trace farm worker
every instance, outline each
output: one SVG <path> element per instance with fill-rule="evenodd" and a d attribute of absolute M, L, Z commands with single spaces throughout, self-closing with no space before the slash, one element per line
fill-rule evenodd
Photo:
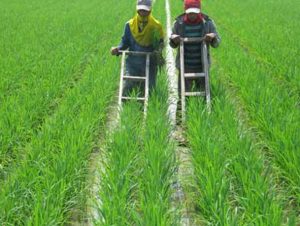
<path fill-rule="evenodd" d="M 135 16 L 126 23 L 124 33 L 119 46 L 111 48 L 111 55 L 120 55 L 119 50 L 124 50 L 144 52 L 154 52 L 150 59 L 149 87 L 150 92 L 154 87 L 156 82 L 156 78 L 158 67 L 162 67 L 164 63 L 164 59 L 162 58 L 162 54 L 164 34 L 162 26 L 160 22 L 153 17 L 151 12 L 152 8 L 152 0 L 138 0 L 136 7 L 137 12 Z M 129 55 L 126 60 L 126 74 L 132 76 L 145 76 L 146 62 L 146 57 L 139 56 L 133 55 Z M 144 90 L 144 83 L 139 83 L 132 81 L 126 81 L 124 91 L 128 93 L 132 91 L 133 88 L 139 88 L 140 90 Z"/>
<path fill-rule="evenodd" d="M 184 5 L 185 13 L 184 13 L 177 17 L 172 29 L 172 33 L 169 44 L 172 48 L 176 48 L 179 46 L 181 37 L 205 37 L 205 41 L 208 45 L 208 61 L 210 65 L 209 45 L 215 48 L 219 46 L 221 39 L 217 32 L 216 27 L 212 19 L 206 15 L 201 12 L 201 4 L 200 0 L 184 0 Z M 198 43 L 189 43 L 184 45 L 184 65 L 186 73 L 197 73 L 202 72 L 201 53 L 201 45 Z M 176 59 L 176 67 L 180 72 L 180 56 L 178 51 Z M 191 88 L 192 84 L 191 80 L 186 80 L 186 85 L 187 89 Z M 181 85 L 180 78 L 179 76 L 178 83 L 178 90 L 180 95 L 181 89 Z M 198 86 L 203 87 L 204 85 L 204 80 L 199 82 Z"/>

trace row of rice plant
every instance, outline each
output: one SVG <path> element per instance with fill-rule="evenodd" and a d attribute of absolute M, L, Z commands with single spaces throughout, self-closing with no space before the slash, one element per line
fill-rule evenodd
<path fill-rule="evenodd" d="M 212 138 L 217 131 L 216 128 L 211 128 L 211 118 L 202 111 L 206 108 L 200 103 L 192 101 L 192 103 L 188 103 L 189 107 L 188 112 L 187 125 L 185 135 L 188 141 L 187 145 L 190 150 L 191 158 L 194 169 L 193 175 L 188 178 L 183 186 L 186 194 L 185 193 L 189 205 L 195 205 L 194 207 L 190 206 L 187 208 L 195 210 L 192 217 L 197 225 L 235 225 L 237 216 L 231 208 L 230 191 L 230 178 L 228 178 L 226 173 L 227 167 L 225 163 L 227 159 L 227 153 L 220 148 L 220 143 L 216 143 Z M 173 22 L 176 17 L 184 12 L 183 3 L 177 4 L 171 1 L 171 7 Z"/>
<path fill-rule="evenodd" d="M 213 1 L 207 1 L 205 6 L 221 26 L 227 28 L 231 33 L 231 38 L 238 38 L 239 41 L 251 54 L 268 68 L 268 70 L 273 71 L 271 78 L 277 78 L 289 92 L 299 96 L 300 88 L 299 75 L 299 43 L 297 39 L 300 34 L 300 30 L 297 22 L 300 18 L 299 14 L 300 6 L 300 2 L 296 0 L 285 2 L 271 0 L 263 1 L 245 1 L 232 0 L 228 1 L 218 1 L 217 3 Z M 276 14 L 276 20 L 274 17 L 274 12 L 281 12 Z"/>
<path fill-rule="evenodd" d="M 99 205 L 99 219 L 95 219 L 95 224 L 100 225 L 131 225 L 135 216 L 134 211 L 136 207 L 137 185 L 138 178 L 141 177 L 140 172 L 140 168 L 138 167 L 139 155 L 141 151 L 142 141 L 140 136 L 141 132 L 142 118 L 142 114 L 137 103 L 131 104 L 123 107 L 123 109 L 120 121 L 120 126 L 111 136 L 110 141 L 106 146 L 103 161 L 101 164 L 104 169 L 100 173 L 100 184 L 99 193 L 100 200 L 95 200 L 95 203 Z"/>
<path fill-rule="evenodd" d="M 99 61 L 105 61 L 105 56 L 109 48 L 117 39 L 113 34 L 120 32 L 121 23 L 120 19 L 125 20 L 127 17 L 126 13 L 119 13 L 128 7 L 128 3 L 123 2 L 114 8 L 118 16 L 104 22 L 111 13 L 104 9 L 110 7 L 111 3 L 106 1 L 100 4 L 97 0 L 88 3 L 81 1 L 72 3 L 68 1 L 63 3 L 49 4 L 45 2 L 36 3 L 37 10 L 34 6 L 31 12 L 30 7 L 20 2 L 20 5 L 10 4 L 2 9 L 6 12 L 4 16 L 12 19 L 10 25 L 18 22 L 14 10 L 18 12 L 29 7 L 28 11 L 24 12 L 20 17 L 24 19 L 24 23 L 19 23 L 20 31 L 16 39 L 12 38 L 13 30 L 6 25 L 4 29 L 8 31 L 3 40 L 6 44 L 0 48 L 8 54 L 1 61 L 5 66 L 0 66 L 1 70 L 5 70 L 1 81 L 6 80 L 18 87 L 10 89 L 10 94 L 5 91 L 0 106 L 0 177 L 5 178 L 9 170 L 5 167 L 12 165 L 12 160 L 17 159 L 25 152 L 24 146 L 32 137 L 36 135 L 49 115 L 53 114 L 64 97 L 68 95 L 69 90 L 75 86 L 82 77 L 93 55 L 100 49 Z M 14 78 L 12 74 L 18 76 L 19 80 Z M 109 27 L 109 31 L 101 33 Z M 44 13 L 44 7 L 49 11 Z M 65 11 L 66 6 L 70 9 Z M 19 44 L 24 42 L 24 46 Z M 6 69 L 9 65 L 10 70 Z"/>
<path fill-rule="evenodd" d="M 268 148 L 273 161 L 279 169 L 282 178 L 288 187 L 286 194 L 286 198 L 289 202 L 294 200 L 294 204 L 299 210 L 300 178 L 299 166 L 300 160 L 300 155 L 299 151 L 300 141 L 298 137 L 300 130 L 299 124 L 300 116 L 297 97 L 290 96 L 288 92 L 285 92 L 272 81 L 269 79 L 268 72 L 264 68 L 257 66 L 255 60 L 249 57 L 248 54 L 241 49 L 232 41 L 227 33 L 223 30 L 223 36 L 226 42 L 223 46 L 224 50 L 217 53 L 218 65 L 223 69 L 219 72 L 224 81 L 229 81 L 236 90 L 245 108 L 249 115 L 251 125 L 258 129 L 258 133 L 262 140 Z"/>
<path fill-rule="evenodd" d="M 171 140 L 170 133 L 170 125 L 167 114 L 168 104 L 167 99 L 168 97 L 165 73 L 160 75 L 165 77 L 159 79 L 159 85 L 156 90 L 151 99 L 145 127 L 144 142 L 144 150 L 141 156 L 140 166 L 142 170 L 142 177 L 139 183 L 139 193 L 140 207 L 142 214 L 138 225 L 173 225 L 177 222 L 176 213 L 171 211 L 171 202 L 170 202 L 172 194 L 171 185 L 173 178 L 175 167 L 175 159 L 174 146 Z"/>
<path fill-rule="evenodd" d="M 165 70 L 161 70 L 158 75 L 157 86 L 150 99 L 143 137 L 144 143 L 144 149 L 141 156 L 140 166 L 142 170 L 142 177 L 139 183 L 139 200 L 141 213 L 137 223 L 140 225 L 175 225 L 179 224 L 178 212 L 173 208 L 171 200 L 172 200 L 174 191 L 171 185 L 174 179 L 174 172 L 177 167 L 177 163 L 175 157 L 175 148 L 171 136 L 171 128 L 167 112 L 169 107 L 168 98 L 168 92 L 167 75 Z M 156 0 L 153 11 L 154 16 L 164 25 L 166 24 L 165 1 L 161 0 Z M 168 37 L 165 38 L 166 43 L 164 44 L 168 45 Z"/>
<path fill-rule="evenodd" d="M 116 38 L 99 42 L 95 47 L 95 52 L 91 53 L 82 73 L 82 77 L 73 89 L 68 90 L 52 116 L 46 118 L 39 131 L 31 135 L 28 143 L 23 142 L 22 153 L 18 153 L 19 158 L 15 165 L 11 165 L 12 171 L 1 188 L 0 215 L 0 225 L 22 225 L 26 224 L 45 225 L 62 224 L 67 222 L 74 208 L 80 208 L 85 202 L 85 194 L 86 168 L 89 156 L 93 148 L 93 142 L 96 138 L 95 135 L 99 129 L 99 123 L 104 121 L 107 106 L 116 88 L 118 77 L 118 67 L 112 66 L 119 63 L 109 56 L 108 48 L 115 42 Z M 115 6 L 117 12 L 128 7 L 128 3 L 124 2 Z M 102 25 L 98 28 L 119 23 L 118 17 Z M 103 39 L 112 32 L 121 32 L 120 26 L 111 30 L 102 36 Z M 106 15 L 102 7 L 102 17 Z M 118 16 L 126 18 L 126 13 Z"/>
<path fill-rule="evenodd" d="M 204 224 L 221 225 L 281 225 L 288 221 L 290 225 L 295 225 L 295 221 L 294 213 L 289 212 L 285 213 L 285 197 L 282 197 L 282 192 L 277 190 L 276 184 L 277 180 L 276 176 L 268 167 L 259 147 L 247 132 L 239 129 L 238 118 L 235 113 L 238 109 L 229 104 L 230 98 L 224 97 L 224 92 L 221 86 L 215 85 L 219 83 L 218 77 L 212 77 L 215 87 L 213 113 L 209 115 L 205 113 L 199 113 L 204 107 L 202 103 L 190 103 L 187 134 L 193 153 L 196 179 L 198 186 L 196 189 L 196 194 L 189 194 L 194 197 L 198 197 L 197 201 Z M 237 83 L 235 88 L 242 92 L 250 86 L 254 88 L 258 86 L 262 87 L 266 84 L 265 78 L 258 80 L 260 74 L 253 70 L 251 70 L 246 61 L 241 66 L 240 55 L 239 54 L 241 50 L 239 45 L 232 45 L 233 41 L 228 44 L 229 35 L 224 36 L 224 29 L 220 29 L 223 39 L 223 45 L 227 45 L 225 49 L 220 49 L 212 54 L 218 54 L 217 58 L 218 64 L 230 71 L 241 72 L 235 74 L 235 81 L 242 80 L 247 75 L 248 79 L 247 83 Z M 294 98 L 287 103 L 293 111 L 290 115 L 294 115 L 293 107 L 297 103 Z M 182 10 L 179 5 L 173 5 L 173 11 L 180 13 Z M 287 137 L 283 140 L 287 140 L 290 135 L 296 133 L 281 133 L 281 138 Z M 219 70 L 217 75 L 215 71 L 211 74 L 213 76 L 222 76 L 223 70 Z M 276 95 L 276 100 L 280 99 L 278 90 L 271 93 Z M 257 81 L 250 81 L 252 76 L 257 76 Z M 279 110 L 282 114 L 276 119 L 281 119 L 285 112 Z M 248 99 L 253 98 L 253 94 L 248 93 Z M 227 77 L 223 80 L 232 80 L 231 77 Z M 285 92 L 283 96 L 288 97 L 288 92 Z M 293 132 L 297 127 L 292 125 Z M 272 123 L 266 123 L 263 125 L 272 125 Z M 297 166 L 294 160 L 292 165 Z M 261 108 L 261 113 L 266 109 Z M 294 156 L 292 151 L 289 156 Z M 297 172 L 293 172 L 295 177 Z"/>
<path fill-rule="evenodd" d="M 143 114 L 138 103 L 129 103 L 124 105 L 121 115 L 120 125 L 117 129 L 111 136 L 106 152 L 105 170 L 101 171 L 100 202 L 98 206 L 99 218 L 95 220 L 95 223 L 101 225 L 172 225 L 176 220 L 170 206 L 171 192 L 170 186 L 175 162 L 172 143 L 169 138 L 169 125 L 167 117 L 167 96 L 165 78 L 165 74 L 160 74 L 158 84 L 155 91 L 151 96 L 148 108 L 147 118 L 143 120 Z"/>
<path fill-rule="evenodd" d="M 0 50 L 3 54 L 1 61 L 1 72 L 2 76 L 1 83 L 1 93 L 6 101 L 17 97 L 25 95 L 24 99 L 32 97 L 38 86 L 45 88 L 44 95 L 37 93 L 43 96 L 53 96 L 55 92 L 54 88 L 60 89 L 65 88 L 65 83 L 71 80 L 74 75 L 79 69 L 84 54 L 88 51 L 90 47 L 98 42 L 98 36 L 99 32 L 95 27 L 90 25 L 93 21 L 102 18 L 97 15 L 97 11 L 93 10 L 96 6 L 96 1 L 89 4 L 83 4 L 81 0 L 75 3 L 54 1 L 53 2 L 27 1 L 17 1 L 17 5 L 6 0 L 1 8 L 1 20 L 3 36 L 1 36 L 1 42 L 5 43 Z M 66 12 L 66 6 L 68 6 L 68 10 Z M 81 15 L 77 14 L 81 10 Z"/>
<path fill-rule="evenodd" d="M 85 184 L 87 169 L 88 159 L 93 147 L 93 142 L 105 118 L 106 110 L 107 106 L 110 101 L 116 87 L 116 79 L 113 75 L 117 73 L 116 67 L 111 67 L 115 62 L 108 55 L 104 62 L 99 61 L 98 53 L 93 56 L 92 61 L 85 70 L 83 79 L 79 82 L 78 86 L 71 90 L 68 96 L 63 100 L 56 113 L 51 117 L 46 120 L 39 133 L 33 137 L 30 143 L 26 145 L 25 150 L 27 154 L 24 158 L 20 160 L 14 170 L 7 179 L 0 189 L 0 225 L 52 225 L 63 224 L 67 222 L 71 214 L 70 210 L 75 207 L 80 207 L 85 201 L 85 195 L 86 191 Z"/>
<path fill-rule="evenodd" d="M 227 175 L 227 165 L 229 161 L 228 153 L 223 149 L 222 142 L 218 128 L 212 127 L 211 125 L 213 121 L 212 117 L 204 113 L 203 112 L 204 106 L 196 103 L 189 103 L 190 107 L 187 123 L 187 136 L 192 154 L 192 160 L 194 167 L 194 178 L 191 178 L 197 182 L 192 181 L 191 184 L 195 184 L 194 193 L 186 194 L 192 197 L 196 206 L 195 208 L 201 216 L 195 216 L 196 219 L 205 225 L 236 225 L 237 220 L 237 216 L 234 212 L 231 206 L 230 193 L 231 186 L 230 179 Z M 217 142 L 213 137 L 218 133 Z"/>
<path fill-rule="evenodd" d="M 105 170 L 102 169 L 100 179 L 101 181 L 98 204 L 99 219 L 95 219 L 95 223 L 101 225 L 111 225 L 115 224 L 120 225 L 173 225 L 177 222 L 176 213 L 171 210 L 171 201 L 172 191 L 170 185 L 172 182 L 173 173 L 175 165 L 175 155 L 172 143 L 169 136 L 170 132 L 169 124 L 167 116 L 167 88 L 165 71 L 161 71 L 158 77 L 157 85 L 155 90 L 150 97 L 146 119 L 142 119 L 143 116 L 137 103 L 130 103 L 125 105 L 121 114 L 121 119 L 120 126 L 111 136 L 106 152 Z M 164 1 L 155 1 L 153 12 L 155 17 L 159 19 L 163 23 L 165 22 L 164 11 Z"/>
<path fill-rule="evenodd" d="M 2 78 L 0 82 L 0 93 L 4 96 L 18 96 L 28 89 L 34 88 L 38 85 L 51 81 L 61 87 L 72 74 L 76 70 L 75 65 L 79 66 L 79 63 L 82 59 L 83 54 L 87 52 L 88 48 L 93 45 L 98 41 L 99 30 L 90 24 L 98 24 L 95 26 L 100 26 L 99 21 L 103 17 L 97 13 L 101 6 L 95 1 L 85 4 L 81 1 L 74 2 L 70 1 L 61 2 L 59 1 L 35 1 L 1 1 L 0 5 L 1 27 L 1 43 L 3 43 L 0 49 L 1 55 L 0 67 Z"/>
<path fill-rule="evenodd" d="M 265 161 L 258 144 L 254 142 L 248 132 L 240 127 L 238 118 L 233 107 L 230 103 L 230 97 L 226 96 L 222 86 L 215 85 L 215 95 L 219 96 L 214 99 L 213 111 L 210 115 L 205 112 L 199 113 L 199 109 L 205 109 L 204 104 L 192 100 L 190 103 L 187 133 L 192 150 L 197 184 L 196 193 L 200 196 L 195 196 L 199 207 L 199 210 L 205 224 L 222 225 L 281 225 L 286 222 L 294 226 L 294 217 L 293 213 L 287 213 L 285 217 L 283 213 L 284 208 L 283 203 L 274 185 L 274 177 L 271 170 L 265 168 Z M 214 83 L 219 82 L 214 79 Z"/>

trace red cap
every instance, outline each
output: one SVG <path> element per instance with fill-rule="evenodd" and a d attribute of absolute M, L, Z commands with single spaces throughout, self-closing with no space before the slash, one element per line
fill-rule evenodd
<path fill-rule="evenodd" d="M 187 13 L 200 13 L 201 3 L 201 1 L 199 0 L 184 0 L 184 5 L 186 14 Z"/>

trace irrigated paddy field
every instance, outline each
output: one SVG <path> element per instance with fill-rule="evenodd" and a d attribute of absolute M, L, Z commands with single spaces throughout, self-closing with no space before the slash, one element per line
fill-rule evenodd
<path fill-rule="evenodd" d="M 172 84 L 176 84 L 177 74 L 169 68 L 173 66 L 172 54 L 164 54 L 168 65 L 160 70 L 156 87 L 149 99 L 147 118 L 143 114 L 136 102 L 125 104 L 122 111 L 117 114 L 116 101 L 120 72 L 120 57 L 111 57 L 110 48 L 119 44 L 126 22 L 135 15 L 136 0 L 60 0 L 1 0 L 0 5 L 0 225 L 228 225 L 293 226 L 300 225 L 300 41 L 300 1 L 258 0 L 202 0 L 202 11 L 215 20 L 222 42 L 218 49 L 211 49 L 212 63 L 210 73 L 212 97 L 212 111 L 208 113 L 202 100 L 192 97 L 188 104 L 186 123 L 176 126 L 171 108 L 172 104 Z M 153 4 L 153 15 L 162 22 L 165 33 L 165 50 L 171 52 L 168 46 L 169 22 L 184 12 L 182 0 L 155 0 Z M 111 128 L 109 121 L 115 121 L 115 126 Z"/>

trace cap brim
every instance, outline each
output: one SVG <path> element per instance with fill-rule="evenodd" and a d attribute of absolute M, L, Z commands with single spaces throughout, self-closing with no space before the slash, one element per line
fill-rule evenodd
<path fill-rule="evenodd" d="M 151 7 L 150 7 L 146 5 L 137 5 L 137 10 L 142 10 L 151 11 Z"/>
<path fill-rule="evenodd" d="M 186 10 L 185 13 L 200 13 L 200 9 L 198 8 L 190 8 Z"/>

